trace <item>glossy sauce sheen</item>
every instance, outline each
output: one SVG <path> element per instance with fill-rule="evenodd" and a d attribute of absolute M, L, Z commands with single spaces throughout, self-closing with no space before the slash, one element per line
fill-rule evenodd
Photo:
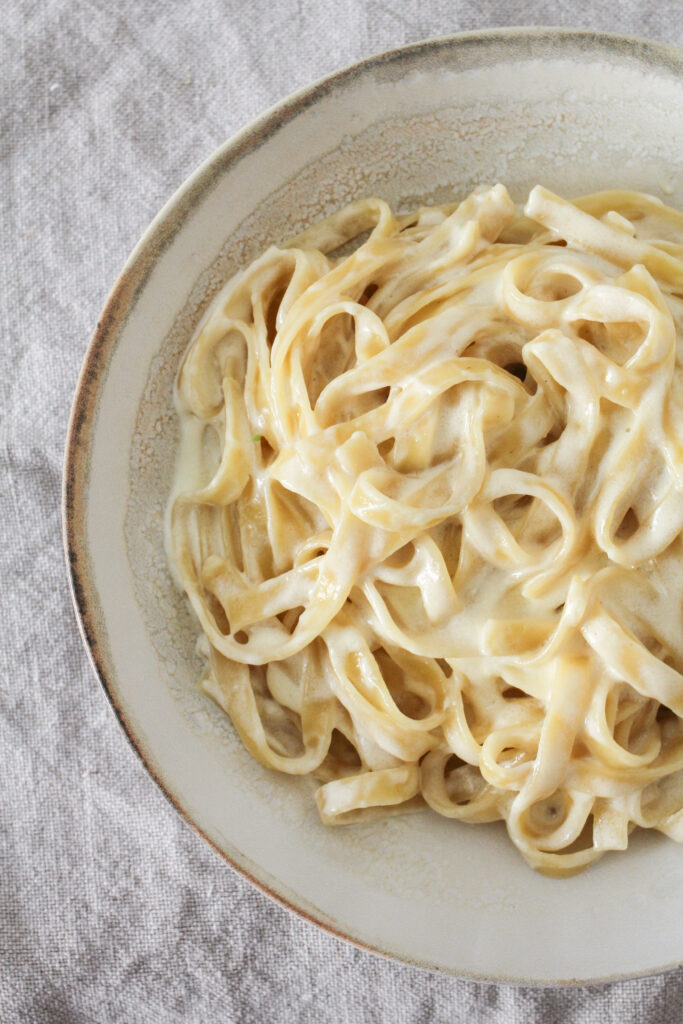
<path fill-rule="evenodd" d="M 249 751 L 270 769 L 318 777 L 317 803 L 323 822 L 337 824 L 425 807 L 470 823 L 504 819 L 512 841 L 532 866 L 549 874 L 573 874 L 610 849 L 625 849 L 633 825 L 653 827 L 683 841 L 683 492 L 683 215 L 640 193 L 605 192 L 568 202 L 537 186 L 521 212 L 499 185 L 479 190 L 460 204 L 395 216 L 381 199 L 359 200 L 280 249 L 273 247 L 224 287 L 203 319 L 179 369 L 177 399 L 182 435 L 167 522 L 169 561 L 198 618 L 207 667 L 202 686 L 228 713 Z M 350 254 L 335 259 L 335 251 L 370 232 Z"/>

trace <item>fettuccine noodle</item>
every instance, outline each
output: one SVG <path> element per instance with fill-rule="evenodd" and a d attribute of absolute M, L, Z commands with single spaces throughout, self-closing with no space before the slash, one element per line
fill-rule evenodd
<path fill-rule="evenodd" d="M 568 202 L 537 185 L 520 214 L 499 184 L 451 206 L 425 208 L 398 217 L 378 198 L 356 201 L 281 248 L 272 247 L 224 287 L 205 315 L 181 365 L 176 392 L 183 433 L 167 528 L 172 564 L 199 621 L 206 667 L 203 689 L 227 712 L 248 751 L 268 768 L 317 778 L 316 800 L 323 823 L 334 825 L 425 807 L 468 823 L 504 820 L 511 839 L 532 867 L 553 875 L 574 873 L 610 849 L 625 849 L 632 827 L 655 828 L 683 842 L 683 215 L 640 193 L 612 190 Z"/>

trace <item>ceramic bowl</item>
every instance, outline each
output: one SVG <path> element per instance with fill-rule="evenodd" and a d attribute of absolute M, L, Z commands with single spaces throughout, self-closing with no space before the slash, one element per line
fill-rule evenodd
<path fill-rule="evenodd" d="M 660 970 L 678 963 L 683 955 L 683 849 L 655 834 L 634 834 L 627 852 L 607 856 L 581 876 L 553 881 L 529 870 L 499 825 L 469 827 L 426 812 L 343 830 L 322 827 L 312 800 L 312 782 L 267 772 L 244 751 L 227 719 L 197 688 L 200 664 L 194 653 L 195 629 L 184 600 L 170 581 L 161 530 L 177 438 L 171 391 L 179 360 L 201 314 L 226 278 L 263 250 L 360 195 L 378 194 L 400 208 L 463 196 L 479 183 L 504 182 L 519 200 L 536 181 L 568 196 L 605 187 L 635 187 L 683 206 L 683 55 L 665 46 L 607 36 L 547 30 L 513 30 L 471 34 L 420 44 L 369 59 L 287 99 L 227 143 L 188 180 L 159 214 L 129 259 L 106 305 L 86 356 L 71 419 L 65 474 L 65 536 L 74 598 L 91 661 L 129 738 L 158 783 L 181 813 L 225 859 L 269 894 L 331 931 L 370 949 L 413 963 L 472 977 L 529 982 L 592 980 Z"/>

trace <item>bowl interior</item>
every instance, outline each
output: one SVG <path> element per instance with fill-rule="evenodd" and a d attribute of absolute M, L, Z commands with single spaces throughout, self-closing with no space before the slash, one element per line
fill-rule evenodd
<path fill-rule="evenodd" d="M 503 181 L 517 200 L 537 181 L 567 196 L 614 186 L 646 190 L 680 206 L 683 202 L 683 65 L 680 55 L 663 47 L 583 34 L 520 31 L 469 36 L 425 44 L 367 62 L 289 100 L 220 150 L 173 198 L 144 237 L 114 289 L 87 358 L 74 409 L 66 474 L 66 531 L 75 597 L 93 660 L 125 728 L 156 778 L 185 816 L 233 863 L 276 896 L 343 936 L 407 961 L 479 977 L 546 982 L 601 978 L 661 969 L 680 961 L 683 936 L 681 851 L 674 843 L 654 835 L 634 834 L 627 854 L 607 856 L 583 876 L 552 881 L 529 871 L 498 825 L 470 827 L 425 812 L 366 826 L 329 830 L 319 823 L 309 780 L 277 776 L 262 769 L 243 749 L 225 716 L 197 690 L 200 663 L 194 655 L 195 629 L 184 600 L 171 583 L 163 547 L 163 517 L 177 438 L 171 395 L 179 359 L 203 310 L 226 278 L 265 249 L 360 195 L 377 194 L 399 208 L 466 195 L 475 185 Z"/>

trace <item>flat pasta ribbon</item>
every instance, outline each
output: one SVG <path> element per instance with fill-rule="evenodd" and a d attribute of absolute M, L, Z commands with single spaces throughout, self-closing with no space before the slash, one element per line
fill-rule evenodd
<path fill-rule="evenodd" d="M 281 247 L 272 247 L 224 286 L 204 314 L 180 367 L 176 395 L 182 440 L 166 524 L 171 565 L 197 616 L 206 666 L 202 687 L 230 717 L 245 746 L 266 768 L 317 778 L 316 802 L 323 823 L 336 825 L 426 808 L 469 824 L 504 819 L 511 840 L 531 866 L 550 875 L 571 875 L 610 850 L 624 850 L 636 825 L 683 841 L 683 216 L 649 196 L 615 189 L 569 202 L 537 185 L 521 212 L 500 184 L 452 204 L 396 215 L 382 199 L 359 199 Z"/>

